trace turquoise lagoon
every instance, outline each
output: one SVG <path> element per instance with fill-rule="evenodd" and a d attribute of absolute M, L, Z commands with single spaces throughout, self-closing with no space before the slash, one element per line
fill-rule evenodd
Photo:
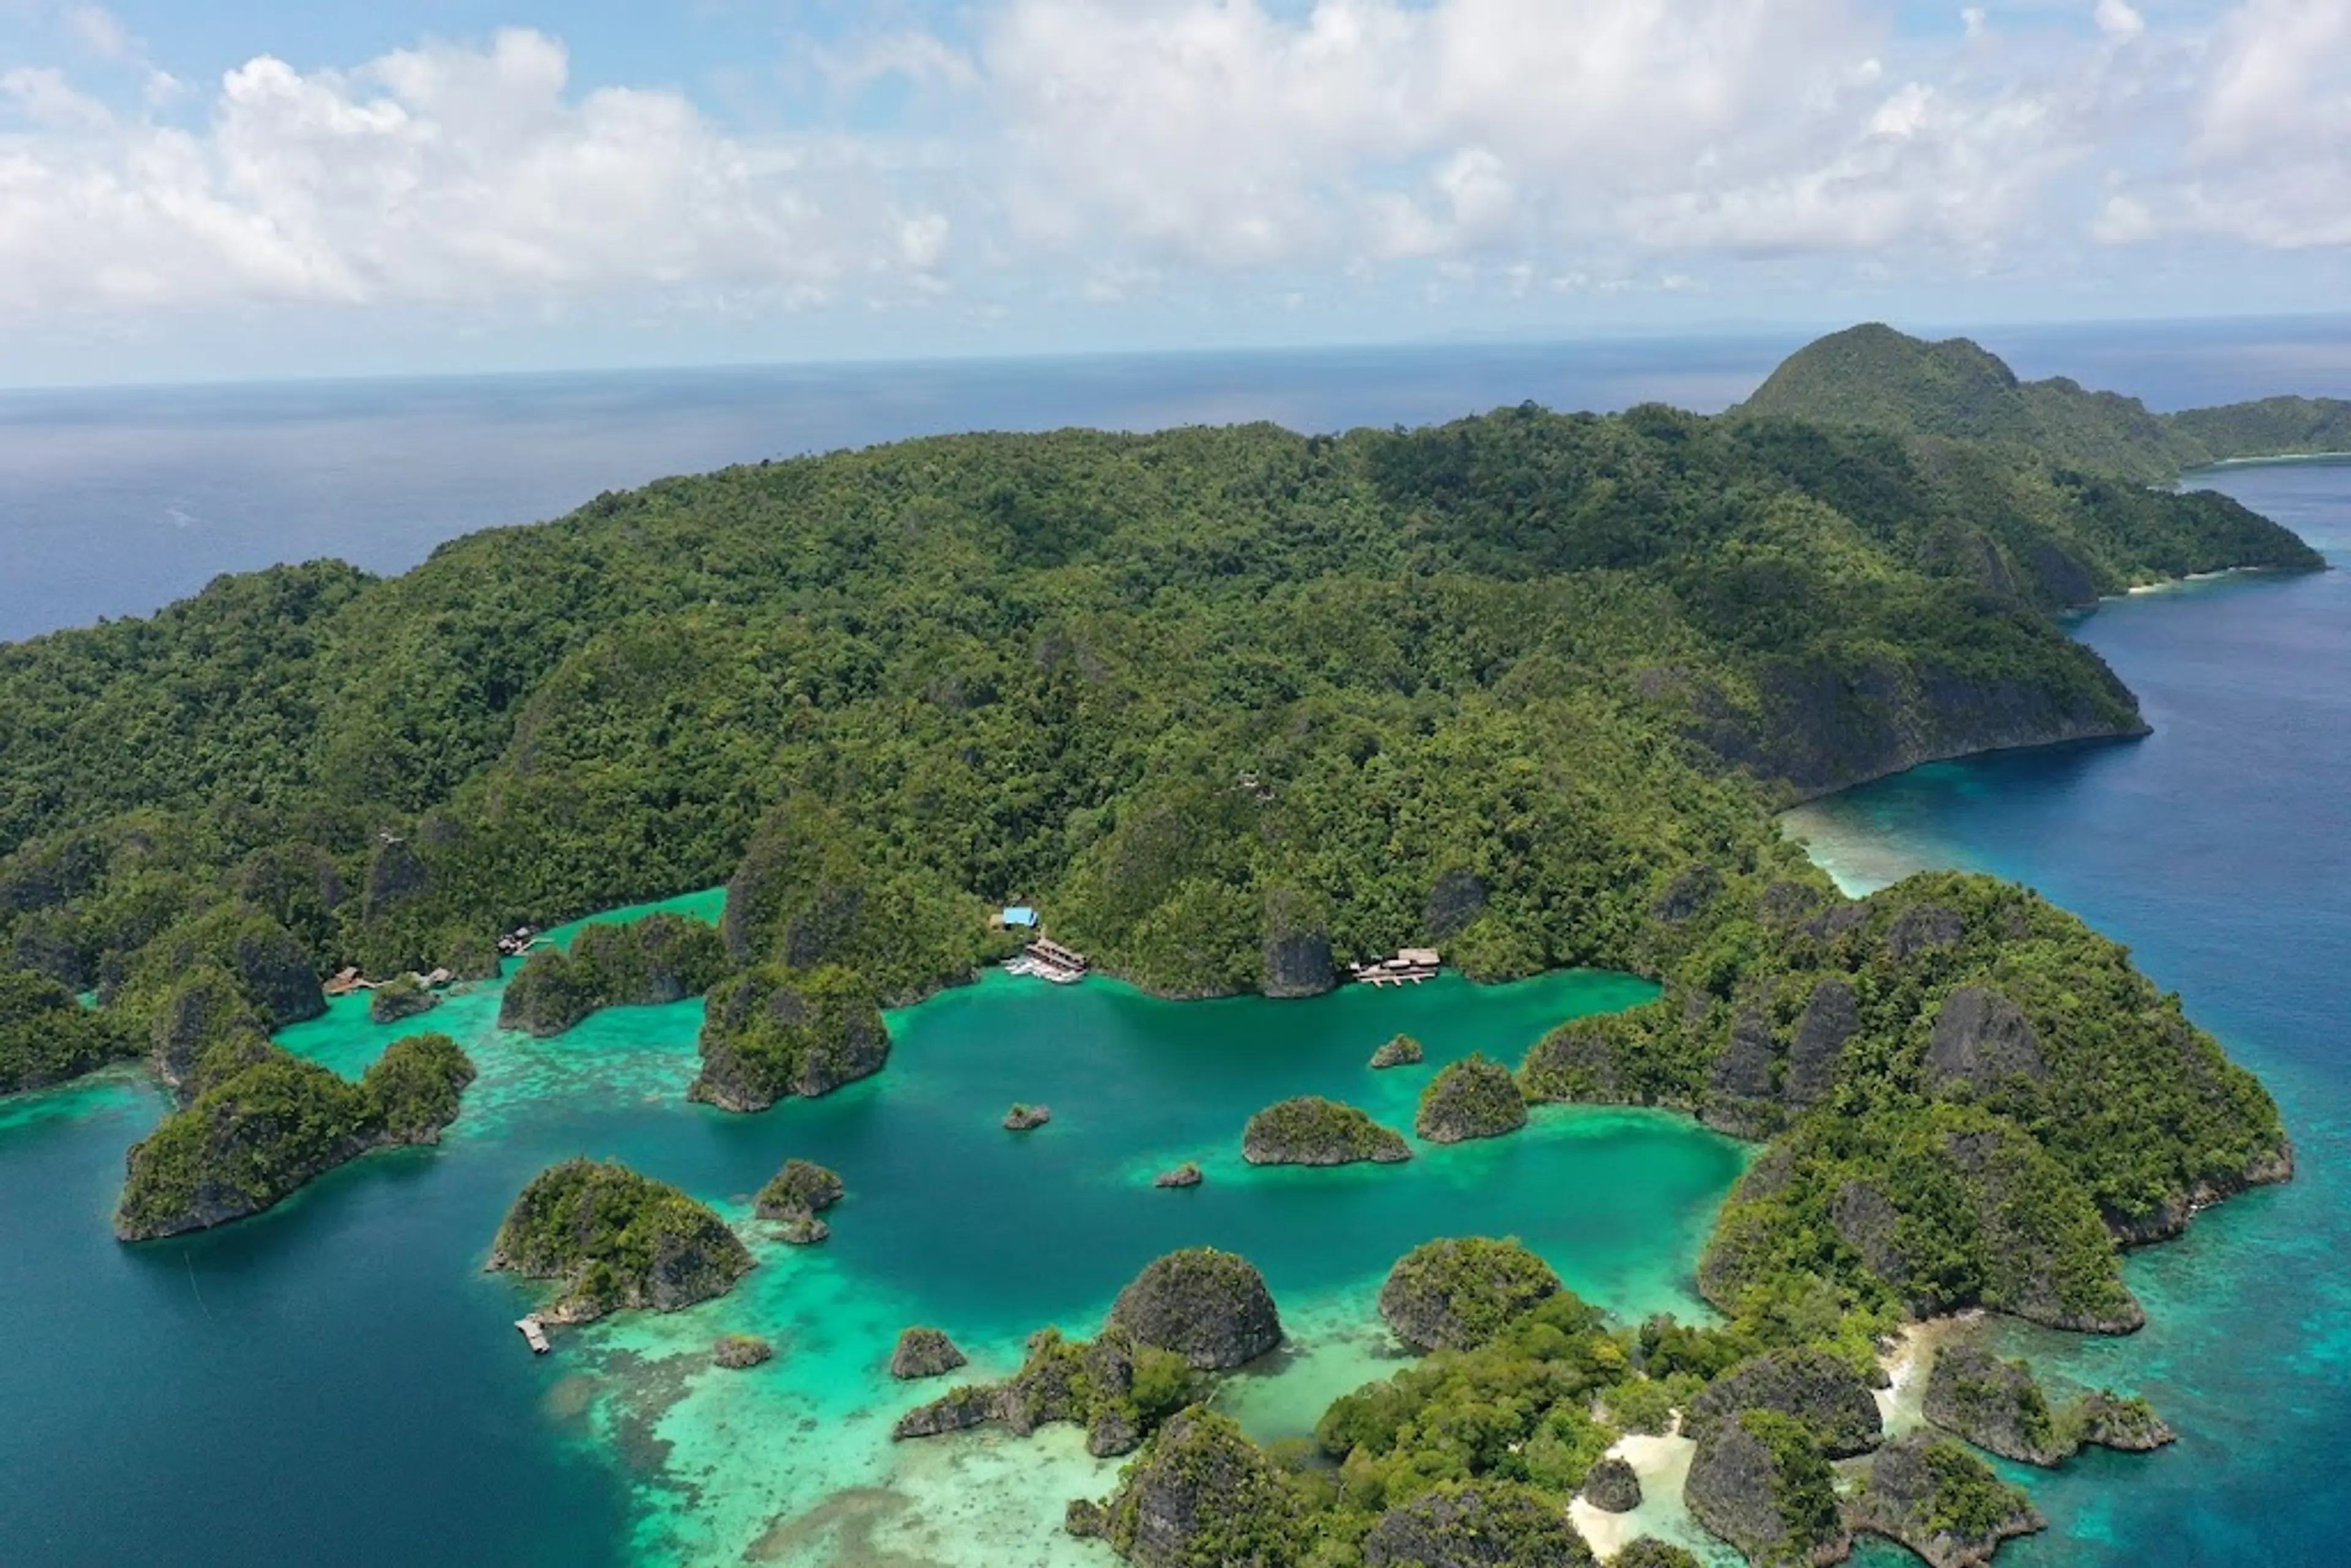
<path fill-rule="evenodd" d="M 1403 1364 L 1373 1309 L 1378 1283 L 1396 1256 L 1440 1234 L 1517 1235 L 1548 1257 L 1574 1288 L 1624 1317 L 1705 1312 L 1689 1287 L 1698 1247 L 1747 1151 L 1682 1119 L 1648 1112 L 1546 1109 L 1520 1137 L 1450 1148 L 1421 1145 L 1408 1166 L 1331 1171 L 1252 1170 L 1238 1157 L 1241 1124 L 1259 1105 L 1301 1092 L 1344 1097 L 1407 1129 L 1419 1089 L 1439 1064 L 1479 1050 L 1511 1061 L 1559 1020 L 1646 1000 L 1654 988 L 1619 974 L 1568 973 L 1490 989 L 1456 980 L 1297 1002 L 1163 1003 L 1106 979 L 1067 989 L 996 974 L 893 1016 L 889 1069 L 828 1098 L 740 1117 L 686 1103 L 701 1004 L 609 1011 L 552 1041 L 497 1030 L 497 984 L 461 991 L 421 1022 L 380 1028 L 355 997 L 281 1037 L 291 1049 L 354 1075 L 399 1034 L 433 1027 L 457 1036 L 483 1069 L 444 1145 L 362 1160 L 252 1222 L 185 1240 L 123 1249 L 106 1229 L 124 1150 L 161 1113 L 158 1094 L 130 1072 L 0 1106 L 0 1247 L 12 1262 L 0 1294 L 0 1508 L 16 1547 L 43 1560 L 631 1562 L 1040 1564 L 1102 1561 L 1058 1529 L 1065 1500 L 1108 1490 L 1118 1464 L 1089 1459 L 1075 1431 L 889 1443 L 895 1416 L 947 1385 L 897 1385 L 883 1370 L 899 1331 L 916 1322 L 946 1328 L 986 1377 L 1011 1370 L 1036 1328 L 1093 1333 L 1121 1284 L 1162 1251 L 1211 1242 L 1258 1260 L 1282 1304 L 1290 1343 L 1268 1367 L 1228 1380 L 1217 1397 L 1261 1438 L 1305 1436 L 1330 1399 Z M 534 1287 L 480 1272 L 503 1207 L 538 1168 L 574 1154 L 616 1158 L 685 1187 L 741 1225 L 761 1264 L 729 1297 L 676 1315 L 633 1314 L 559 1336 L 553 1355 L 532 1358 L 510 1324 L 538 1299 Z M 849 1185 L 826 1247 L 791 1249 L 750 1223 L 749 1197 L 788 1155 L 833 1166 Z M 710 1342 L 726 1331 L 769 1337 L 778 1358 L 746 1374 L 710 1366 Z M 1366 1058 L 1398 1030 L 1427 1042 L 1428 1064 L 1374 1074 Z M 998 1125 L 1014 1100 L 1050 1103 L 1052 1124 L 1023 1137 Z M 1199 1189 L 1157 1190 L 1151 1178 L 1186 1158 L 1207 1174 Z M 660 906 L 715 915 L 709 893 Z"/>

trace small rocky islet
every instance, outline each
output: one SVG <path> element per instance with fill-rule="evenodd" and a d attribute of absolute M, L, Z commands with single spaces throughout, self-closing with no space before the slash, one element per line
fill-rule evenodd
<path fill-rule="evenodd" d="M 1441 1070 L 1423 1092 L 1416 1113 L 1416 1132 L 1423 1140 L 1441 1145 L 1503 1136 L 1527 1127 L 1529 1117 L 1525 1098 L 1510 1069 L 1480 1054 L 1475 1054 Z"/>
<path fill-rule="evenodd" d="M 540 1315 L 548 1322 L 580 1324 L 624 1309 L 677 1312 L 725 1294 L 755 1265 L 749 1251 L 716 1213 L 674 1186 L 641 1175 L 619 1164 L 574 1159 L 543 1171 L 523 1189 L 498 1229 L 487 1270 L 557 1283 L 559 1291 Z"/>
<path fill-rule="evenodd" d="M 1268 1107 L 1250 1117 L 1243 1133 L 1243 1158 L 1252 1166 L 1293 1165 L 1327 1167 L 1357 1163 L 1395 1164 L 1412 1159 L 1413 1150 L 1401 1134 L 1378 1124 L 1359 1108 L 1320 1096 L 1299 1096 Z"/>

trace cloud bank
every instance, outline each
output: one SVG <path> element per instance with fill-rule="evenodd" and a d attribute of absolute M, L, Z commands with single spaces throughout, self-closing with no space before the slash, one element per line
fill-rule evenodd
<path fill-rule="evenodd" d="M 1182 279 L 1399 277 L 1523 289 L 1829 256 L 1857 267 L 1996 269 L 2030 250 L 2217 244 L 2268 252 L 2351 247 L 2351 5 L 2343 0 L 2237 0 L 2195 16 L 2116 0 L 1955 9 L 1939 33 L 1901 28 L 1886 0 L 984 0 L 956 30 L 908 27 L 804 43 L 838 104 L 892 91 L 920 99 L 923 131 L 797 102 L 756 131 L 675 89 L 577 85 L 562 42 L 524 28 L 470 42 L 430 42 L 333 69 L 257 57 L 201 88 L 168 74 L 100 7 L 60 7 L 79 60 L 0 62 L 0 319 L 287 303 L 492 308 L 618 299 L 720 310 L 784 310 L 987 296 L 1015 281 L 1093 300 L 1127 300 Z"/>

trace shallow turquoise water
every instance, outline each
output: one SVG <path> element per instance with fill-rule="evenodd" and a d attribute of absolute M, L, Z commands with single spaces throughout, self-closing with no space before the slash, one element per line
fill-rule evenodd
<path fill-rule="evenodd" d="M 1058 1532 L 1061 1502 L 1112 1478 L 1069 1437 L 889 1445 L 889 1423 L 941 1385 L 896 1386 L 882 1371 L 898 1331 L 915 1321 L 947 1328 L 987 1375 L 1016 1365 L 1027 1333 L 1050 1322 L 1091 1333 L 1120 1284 L 1159 1252 L 1210 1241 L 1259 1260 L 1286 1310 L 1289 1352 L 1219 1396 L 1260 1437 L 1302 1435 L 1329 1399 L 1396 1366 L 1371 1300 L 1393 1259 L 1437 1234 L 1519 1234 L 1582 1291 L 1622 1314 L 1703 1312 L 1687 1286 L 1703 1234 L 1747 1152 L 1684 1121 L 1655 1113 L 1554 1109 L 1518 1138 L 1421 1153 L 1407 1166 L 1323 1172 L 1250 1170 L 1237 1157 L 1240 1124 L 1260 1104 L 1304 1091 L 1342 1095 L 1406 1128 L 1419 1088 L 1438 1064 L 1479 1049 L 1510 1060 L 1561 1019 L 1646 999 L 1646 982 L 1586 972 L 1486 990 L 1452 979 L 1401 991 L 1353 990 L 1308 1003 L 1161 1003 L 1107 980 L 1067 989 L 997 976 L 891 1018 L 894 1057 L 885 1073 L 826 1099 L 743 1118 L 685 1103 L 701 1004 L 610 1011 L 549 1042 L 496 1031 L 497 986 L 474 988 L 404 1030 L 374 1026 L 356 997 L 281 1037 L 290 1048 L 353 1075 L 402 1031 L 445 1029 L 472 1051 L 483 1072 L 443 1148 L 375 1157 L 331 1176 L 267 1217 L 204 1238 L 125 1249 L 105 1229 L 123 1147 L 152 1125 L 161 1101 L 132 1073 L 0 1106 L 0 1247 L 14 1263 L 0 1289 L 0 1516 L 32 1526 L 21 1541 L 43 1558 L 187 1560 L 737 1561 L 746 1552 L 809 1563 L 1087 1563 L 1099 1552 Z M 728 1298 L 673 1317 L 632 1316 L 562 1336 L 553 1356 L 530 1358 L 511 1327 L 533 1288 L 478 1272 L 500 1213 L 531 1173 L 571 1154 L 614 1156 L 688 1188 L 744 1226 L 762 1266 Z M 748 1225 L 749 1194 L 790 1155 L 831 1164 L 850 1185 L 827 1247 L 794 1251 Z M 747 1375 L 709 1368 L 708 1343 L 722 1331 L 765 1334 L 779 1356 Z M 1366 1057 L 1398 1029 L 1428 1043 L 1428 1065 L 1374 1075 Z M 1012 1100 L 1050 1103 L 1052 1124 L 1024 1138 L 997 1125 Z M 1188 1157 L 1208 1174 L 1201 1189 L 1157 1191 L 1151 1176 Z M 140 1474 L 129 1495 L 89 1476 Z"/>

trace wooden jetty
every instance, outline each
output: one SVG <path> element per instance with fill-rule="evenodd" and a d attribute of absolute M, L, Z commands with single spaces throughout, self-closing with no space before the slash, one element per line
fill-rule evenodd
<path fill-rule="evenodd" d="M 535 926 L 523 925 L 497 938 L 496 946 L 502 956 L 519 956 L 540 946 L 548 945 L 549 941 Z"/>
<path fill-rule="evenodd" d="M 538 1314 L 533 1313 L 517 1321 L 515 1325 L 524 1337 L 534 1354 L 547 1354 L 552 1346 L 543 1321 Z"/>
<path fill-rule="evenodd" d="M 1420 983 L 1437 977 L 1440 972 L 1440 954 L 1433 949 L 1405 948 L 1388 960 L 1353 964 L 1349 970 L 1353 980 L 1376 987 Z"/>
<path fill-rule="evenodd" d="M 1084 978 L 1090 968 L 1090 961 L 1087 956 L 1050 939 L 1040 937 L 1026 946 L 1022 955 L 1004 966 L 1008 972 L 1041 978 L 1058 984 L 1073 984 Z"/>

